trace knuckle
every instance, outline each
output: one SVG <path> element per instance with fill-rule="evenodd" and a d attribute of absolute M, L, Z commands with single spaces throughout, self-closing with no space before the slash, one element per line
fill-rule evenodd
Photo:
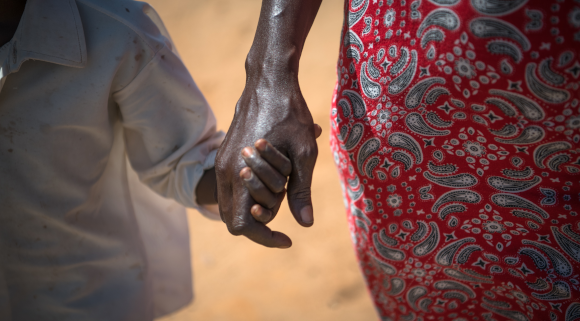
<path fill-rule="evenodd" d="M 296 190 L 291 192 L 291 194 L 289 191 L 289 197 L 291 197 L 295 200 L 301 201 L 310 202 L 311 197 L 311 193 L 309 188 L 299 188 Z"/>
<path fill-rule="evenodd" d="M 245 233 L 247 229 L 247 225 L 242 223 L 243 224 L 240 224 L 228 225 L 228 229 L 229 233 L 235 236 L 239 236 L 244 234 Z"/>
<path fill-rule="evenodd" d="M 316 158 L 318 155 L 318 146 L 315 144 L 314 144 L 310 147 L 310 151 L 309 155 L 313 158 Z"/>
<path fill-rule="evenodd" d="M 318 153 L 318 149 L 316 145 L 307 145 L 300 149 L 297 155 L 299 159 L 304 160 L 309 160 L 317 157 Z"/>

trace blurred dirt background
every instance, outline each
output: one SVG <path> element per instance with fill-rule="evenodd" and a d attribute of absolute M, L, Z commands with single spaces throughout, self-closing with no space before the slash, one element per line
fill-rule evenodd
<path fill-rule="evenodd" d="M 351 244 L 337 175 L 328 146 L 329 125 L 328 118 L 334 84 L 344 0 L 324 0 L 306 43 L 302 57 L 299 76 L 302 91 L 315 120 L 324 130 L 319 142 L 319 155 L 312 188 L 315 213 L 315 225 L 307 230 L 296 223 L 285 205 L 271 225 L 273 229 L 283 231 L 293 239 L 293 247 L 288 250 L 267 249 L 257 245 L 244 238 L 231 236 L 221 222 L 209 221 L 193 211 L 189 213 L 196 297 L 193 304 L 161 320 L 164 321 L 200 320 L 209 321 L 267 321 L 377 320 L 355 259 Z M 245 77 L 244 61 L 252 42 L 259 15 L 261 0 L 148 0 L 164 21 L 186 65 L 216 113 L 219 129 L 227 131 L 234 113 L 234 107 L 243 89 Z"/>

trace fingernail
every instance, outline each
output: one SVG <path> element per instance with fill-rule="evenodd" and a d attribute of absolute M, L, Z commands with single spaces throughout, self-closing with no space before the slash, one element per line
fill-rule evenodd
<path fill-rule="evenodd" d="M 303 223 L 308 224 L 312 224 L 313 222 L 313 211 L 312 206 L 306 206 L 300 211 L 300 215 Z"/>
<path fill-rule="evenodd" d="M 242 151 L 242 155 L 246 157 L 250 157 L 253 153 L 252 149 L 248 147 L 245 147 Z"/>
<path fill-rule="evenodd" d="M 252 174 L 251 170 L 247 168 L 245 168 L 244 170 L 243 168 L 241 175 L 243 179 L 248 180 L 251 178 Z"/>
<path fill-rule="evenodd" d="M 258 150 L 263 151 L 265 151 L 267 144 L 265 139 L 260 139 L 256 141 L 255 146 Z"/>
<path fill-rule="evenodd" d="M 281 245 L 283 246 L 280 246 L 277 248 L 286 249 L 291 247 L 291 245 Z"/>

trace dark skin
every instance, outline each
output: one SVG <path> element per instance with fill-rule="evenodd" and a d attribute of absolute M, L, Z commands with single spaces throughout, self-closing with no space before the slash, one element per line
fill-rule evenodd
<path fill-rule="evenodd" d="M 298 67 L 305 40 L 320 6 L 322 0 L 263 0 L 260 17 L 254 41 L 246 61 L 246 85 L 236 107 L 236 112 L 225 140 L 219 150 L 216 162 L 216 167 L 220 213 L 230 232 L 235 235 L 244 235 L 255 242 L 268 247 L 286 248 L 292 245 L 290 238 L 283 233 L 270 230 L 265 224 L 274 218 L 282 200 L 284 191 L 277 192 L 277 204 L 271 208 L 269 202 L 266 206 L 268 220 L 258 220 L 253 215 L 256 203 L 239 175 L 244 166 L 244 162 L 239 153 L 245 146 L 251 146 L 260 138 L 266 138 L 273 147 L 283 153 L 291 162 L 287 192 L 290 210 L 299 224 L 305 227 L 311 226 L 314 220 L 310 189 L 313 171 L 318 152 L 316 143 L 315 126 L 309 109 L 301 93 L 298 81 Z"/>
<path fill-rule="evenodd" d="M 25 8 L 26 0 L 2 0 L 2 7 L 0 11 L 0 47 L 9 42 L 13 37 L 17 29 L 20 20 Z"/>
<path fill-rule="evenodd" d="M 244 186 L 256 203 L 249 211 L 256 220 L 267 223 L 273 218 L 272 209 L 278 210 L 281 201 L 285 194 L 286 177 L 291 171 L 291 163 L 289 159 L 264 139 L 260 139 L 254 143 L 254 147 L 247 147 L 242 150 L 241 155 L 247 165 L 240 171 L 239 175 Z M 212 205 L 218 203 L 215 197 L 217 187 L 215 167 L 205 171 L 195 191 L 198 204 L 203 205 Z M 315 124 L 316 137 L 320 136 L 321 128 Z"/>

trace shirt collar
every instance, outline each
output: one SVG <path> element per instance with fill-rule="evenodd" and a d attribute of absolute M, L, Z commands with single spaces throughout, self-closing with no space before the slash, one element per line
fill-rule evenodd
<path fill-rule="evenodd" d="M 87 54 L 84 33 L 78 9 L 75 0 L 28 0 L 17 31 L 12 41 L 11 58 L 12 71 L 17 70 L 24 61 L 30 59 L 39 60 L 74 67 L 84 67 L 87 62 Z"/>

